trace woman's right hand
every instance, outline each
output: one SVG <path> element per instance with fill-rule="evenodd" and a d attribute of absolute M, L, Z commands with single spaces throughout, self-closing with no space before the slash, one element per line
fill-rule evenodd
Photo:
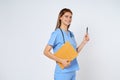
<path fill-rule="evenodd" d="M 64 67 L 66 67 L 70 66 L 70 60 L 66 59 L 62 59 L 61 62 Z"/>

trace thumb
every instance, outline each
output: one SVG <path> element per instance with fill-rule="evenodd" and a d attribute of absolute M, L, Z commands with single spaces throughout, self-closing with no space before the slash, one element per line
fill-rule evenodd
<path fill-rule="evenodd" d="M 71 61 L 72 60 L 68 60 L 69 64 Z"/>
<path fill-rule="evenodd" d="M 70 60 L 68 59 L 65 60 L 68 62 L 70 62 Z"/>

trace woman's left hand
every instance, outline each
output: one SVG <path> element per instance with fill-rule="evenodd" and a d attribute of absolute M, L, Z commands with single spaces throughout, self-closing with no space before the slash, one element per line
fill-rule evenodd
<path fill-rule="evenodd" d="M 86 33 L 81 44 L 77 47 L 77 53 L 79 53 L 84 46 L 89 40 L 89 37 L 87 33 Z"/>

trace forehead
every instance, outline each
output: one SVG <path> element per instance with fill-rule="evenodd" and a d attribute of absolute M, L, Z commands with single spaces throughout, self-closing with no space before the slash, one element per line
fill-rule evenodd
<path fill-rule="evenodd" d="M 65 15 L 67 15 L 71 16 L 73 15 L 69 12 L 65 12 L 64 16 Z"/>

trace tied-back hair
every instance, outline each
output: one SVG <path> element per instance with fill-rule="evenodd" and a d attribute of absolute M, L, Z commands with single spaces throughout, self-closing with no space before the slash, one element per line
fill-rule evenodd
<path fill-rule="evenodd" d="M 58 27 L 59 29 L 61 25 L 61 22 L 60 17 L 61 17 L 67 12 L 71 12 L 69 13 L 73 14 L 71 10 L 67 8 L 63 8 L 59 13 L 56 26 L 55 31 Z M 67 29 L 68 30 L 70 25 L 69 24 Z"/>

